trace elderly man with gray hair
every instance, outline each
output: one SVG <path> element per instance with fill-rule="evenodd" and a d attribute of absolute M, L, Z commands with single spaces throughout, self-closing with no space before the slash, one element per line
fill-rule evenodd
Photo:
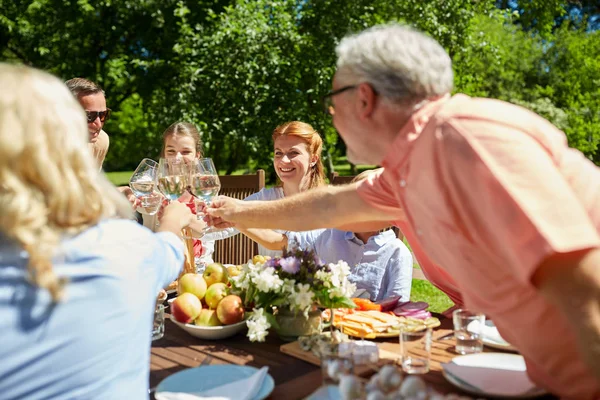
<path fill-rule="evenodd" d="M 451 60 L 442 47 L 430 37 L 403 25 L 378 26 L 342 40 L 337 48 L 338 62 L 331 92 L 325 97 L 327 109 L 347 147 L 351 162 L 383 165 L 384 173 L 349 186 L 320 188 L 276 202 L 245 202 L 223 197 L 215 199 L 207 211 L 214 226 L 241 224 L 246 227 L 287 229 L 297 231 L 326 227 L 342 227 L 347 230 L 369 230 L 364 226 L 373 221 L 392 221 L 406 235 L 427 277 L 438 286 L 461 297 L 468 308 L 483 312 L 495 322 L 502 336 L 517 347 L 526 360 L 529 377 L 540 386 L 563 398 L 600 399 L 600 169 L 575 150 L 568 147 L 564 134 L 546 120 L 528 110 L 501 101 L 450 94 L 453 80 Z"/>

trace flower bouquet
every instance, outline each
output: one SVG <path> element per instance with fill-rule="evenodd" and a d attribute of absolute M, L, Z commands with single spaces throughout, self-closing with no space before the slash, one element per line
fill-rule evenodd
<path fill-rule="evenodd" d="M 348 280 L 350 269 L 347 263 L 343 261 L 324 265 L 312 250 L 293 249 L 285 252 L 282 257 L 255 263 L 251 261 L 244 265 L 240 274 L 230 278 L 231 286 L 231 292 L 238 295 L 242 298 L 245 307 L 252 310 L 250 317 L 247 321 L 248 331 L 248 336 L 251 341 L 264 341 L 270 327 L 278 329 L 278 325 L 274 314 L 283 310 L 290 311 L 308 319 L 309 312 L 316 309 L 349 308 L 356 308 L 350 297 L 356 289 L 355 285 Z"/>

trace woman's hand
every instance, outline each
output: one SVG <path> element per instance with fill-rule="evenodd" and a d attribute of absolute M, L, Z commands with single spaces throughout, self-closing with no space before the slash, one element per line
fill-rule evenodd
<path fill-rule="evenodd" d="M 170 203 L 169 205 L 164 208 L 160 226 L 157 231 L 169 231 L 179 235 L 181 230 L 189 225 L 196 220 L 195 216 L 186 205 L 175 201 Z"/>

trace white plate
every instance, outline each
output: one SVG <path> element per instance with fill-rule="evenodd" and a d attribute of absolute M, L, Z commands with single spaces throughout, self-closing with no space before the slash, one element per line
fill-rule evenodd
<path fill-rule="evenodd" d="M 210 327 L 204 326 L 199 326 L 192 324 L 186 324 L 176 321 L 172 314 L 170 316 L 171 321 L 191 335 L 198 338 L 210 340 L 217 340 L 231 337 L 247 328 L 245 320 L 235 324 Z"/>
<path fill-rule="evenodd" d="M 508 351 L 518 352 L 518 350 L 503 338 L 501 336 L 492 320 L 486 320 L 482 340 L 485 345 L 491 348 Z"/>
<path fill-rule="evenodd" d="M 193 394 L 202 392 L 231 382 L 249 377 L 259 370 L 256 368 L 247 366 L 227 365 L 210 365 L 187 369 L 171 375 L 166 378 L 157 386 L 156 393 L 165 392 L 171 392 Z M 267 398 L 274 388 L 274 382 L 271 376 L 267 374 L 258 393 L 252 400 L 261 400 Z"/>
<path fill-rule="evenodd" d="M 445 378 L 454 385 L 472 394 L 480 396 L 489 396 L 503 398 L 526 399 L 541 396 L 548 392 L 535 386 L 527 377 L 525 361 L 521 355 L 502 353 L 480 353 L 455 357 L 450 363 L 442 364 L 442 371 Z"/>

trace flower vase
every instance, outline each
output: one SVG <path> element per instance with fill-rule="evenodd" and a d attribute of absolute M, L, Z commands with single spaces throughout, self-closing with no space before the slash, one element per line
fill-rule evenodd
<path fill-rule="evenodd" d="M 318 309 L 309 311 L 307 318 L 302 312 L 294 312 L 288 309 L 279 309 L 274 316 L 280 328 L 274 330 L 283 341 L 293 341 L 297 340 L 299 336 L 308 336 L 320 333 L 321 319 L 321 313 Z"/>

